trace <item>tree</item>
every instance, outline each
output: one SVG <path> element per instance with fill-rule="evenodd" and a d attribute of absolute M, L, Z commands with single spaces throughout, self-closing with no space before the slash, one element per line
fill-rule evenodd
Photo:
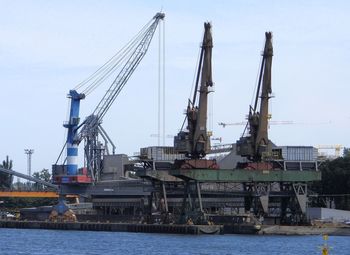
<path fill-rule="evenodd" d="M 35 178 L 46 181 L 46 182 L 50 182 L 51 180 L 51 174 L 50 174 L 48 169 L 43 169 L 39 172 L 35 172 L 31 175 Z M 44 189 L 43 185 L 38 183 L 35 183 L 34 185 L 36 189 Z"/>
<path fill-rule="evenodd" d="M 4 200 L 6 207 L 7 208 L 11 211 L 12 210 L 17 210 L 20 208 L 41 206 L 54 205 L 58 203 L 58 200 L 55 198 L 22 198 L 10 197 L 8 198 L 4 198 Z M 51 175 L 48 170 L 49 169 L 42 169 L 41 171 L 35 172 L 31 175 L 35 178 L 47 181 L 50 181 Z M 42 190 L 45 188 L 43 184 L 35 183 L 31 186 L 34 187 L 38 190 Z M 26 188 L 26 185 L 28 189 L 28 187 L 25 183 L 21 183 L 22 187 L 22 188 Z"/>
<path fill-rule="evenodd" d="M 321 166 L 320 169 L 322 176 L 322 181 L 314 185 L 314 191 L 320 194 L 329 195 L 330 197 L 334 196 L 334 201 L 337 209 L 341 209 L 348 210 L 350 209 L 350 200 L 349 202 L 350 195 L 345 195 L 350 193 L 350 154 L 345 154 L 344 152 L 344 157 L 340 157 L 333 160 L 324 162 Z"/>
<path fill-rule="evenodd" d="M 46 182 L 50 182 L 51 180 L 51 174 L 50 174 L 48 169 L 42 169 L 40 172 L 39 177 L 40 179 L 46 181 Z"/>
<path fill-rule="evenodd" d="M 12 185 L 13 180 L 13 176 L 9 174 L 1 172 L 0 173 L 0 189 L 10 189 Z M 8 157 L 7 155 L 5 160 L 3 160 L 2 165 L 0 165 L 2 168 L 9 169 L 9 170 L 12 169 L 13 163 L 13 161 L 9 159 L 9 155 Z"/>
<path fill-rule="evenodd" d="M 350 148 L 344 147 L 343 154 L 344 157 L 350 157 Z"/>
<path fill-rule="evenodd" d="M 13 162 L 11 161 L 13 160 L 9 160 L 9 156 L 6 156 L 6 160 L 3 160 L 2 167 L 6 169 L 12 169 Z"/>

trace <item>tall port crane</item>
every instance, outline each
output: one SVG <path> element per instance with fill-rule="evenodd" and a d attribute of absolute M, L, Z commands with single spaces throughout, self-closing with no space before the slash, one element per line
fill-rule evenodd
<path fill-rule="evenodd" d="M 70 90 L 68 96 L 71 100 L 70 105 L 70 112 L 68 121 L 63 125 L 68 130 L 66 142 L 66 155 L 65 164 L 61 165 L 57 165 L 59 158 L 53 168 L 54 182 L 60 184 L 75 184 L 90 183 L 98 180 L 100 172 L 102 168 L 103 154 L 109 153 L 108 146 L 108 142 L 112 147 L 112 152 L 114 155 L 115 147 L 108 135 L 101 125 L 104 117 L 130 77 L 133 73 L 145 55 L 148 49 L 159 22 L 164 19 L 165 13 L 157 13 L 143 28 L 126 46 L 86 80 L 76 87 L 79 88 L 86 86 L 85 93 L 79 93 L 75 90 Z M 120 71 L 99 103 L 91 115 L 90 115 L 80 124 L 79 110 L 80 106 L 80 101 L 113 73 L 119 67 Z M 84 140 L 84 159 L 86 167 L 78 169 L 78 146 Z M 104 144 L 99 140 L 99 136 L 103 138 Z"/>
<path fill-rule="evenodd" d="M 205 166 L 209 161 L 201 160 L 210 150 L 210 135 L 207 130 L 207 115 L 208 95 L 211 91 L 210 88 L 213 87 L 212 74 L 212 53 L 213 43 L 211 31 L 211 23 L 204 23 L 204 33 L 196 78 L 194 94 L 192 100 L 189 99 L 186 114 L 185 120 L 181 129 L 177 136 L 174 137 L 174 144 L 175 150 L 186 155 L 191 160 L 186 160 L 187 167 L 196 168 Z M 184 129 L 184 125 L 187 118 L 187 126 L 185 131 Z M 198 99 L 198 105 L 197 102 L 197 97 Z"/>
<path fill-rule="evenodd" d="M 254 162 L 258 162 L 262 160 L 263 156 L 267 154 L 271 151 L 271 145 L 268 138 L 268 121 L 269 117 L 268 108 L 268 104 L 272 90 L 271 87 L 271 71 L 273 51 L 272 42 L 272 32 L 265 32 L 265 38 L 266 38 L 264 50 L 262 56 L 262 60 L 257 89 L 254 105 L 249 107 L 248 121 L 242 137 L 237 142 L 237 155 L 245 157 Z M 260 112 L 257 107 L 260 102 Z"/>

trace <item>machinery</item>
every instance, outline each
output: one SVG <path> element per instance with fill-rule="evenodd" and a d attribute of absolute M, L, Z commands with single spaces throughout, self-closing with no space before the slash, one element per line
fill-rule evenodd
<path fill-rule="evenodd" d="M 341 150 L 345 148 L 344 146 L 339 144 L 334 144 L 336 145 L 319 145 L 318 144 L 317 149 L 322 150 L 334 150 L 334 152 L 335 152 L 333 157 L 337 158 L 341 156 Z"/>
<path fill-rule="evenodd" d="M 53 167 L 53 182 L 60 185 L 60 194 L 79 194 L 79 191 L 85 191 L 91 183 L 98 183 L 103 169 L 104 158 L 111 153 L 115 155 L 115 147 L 111 139 L 101 125 L 104 117 L 119 94 L 145 55 L 148 49 L 159 22 L 164 19 L 165 13 L 157 13 L 130 42 L 108 61 L 94 73 L 74 89 L 69 91 L 68 98 L 70 98 L 70 112 L 68 121 L 63 125 L 67 130 L 67 136 L 66 143 Z M 79 110 L 81 101 L 104 81 L 117 70 L 120 70 L 107 91 L 91 115 L 90 115 L 80 124 Z M 54 209 L 52 214 L 57 221 L 57 213 L 64 216 L 68 209 L 61 198 L 59 203 Z M 78 150 L 79 144 L 84 140 L 84 166 L 79 168 L 78 165 Z M 65 148 L 66 150 L 66 155 L 61 166 L 58 162 Z M 84 87 L 84 91 L 80 93 L 76 90 Z"/>
<path fill-rule="evenodd" d="M 210 93 L 213 86 L 212 75 L 212 66 L 211 61 L 213 44 L 211 32 L 211 23 L 204 23 L 204 28 L 205 30 L 203 40 L 201 47 L 201 51 L 196 78 L 195 88 L 194 92 L 193 99 L 189 100 L 186 112 L 186 117 L 180 132 L 174 138 L 174 147 L 177 152 L 185 154 L 188 159 L 175 162 L 175 167 L 188 168 L 217 168 L 215 161 L 203 159 L 210 150 L 210 135 L 207 130 L 207 114 L 208 94 Z M 184 125 L 187 119 L 187 127 L 184 131 Z M 197 97 L 199 98 L 197 106 Z"/>
<path fill-rule="evenodd" d="M 64 161 L 67 164 L 59 165 L 56 163 L 53 167 L 54 183 L 61 184 L 81 184 L 95 182 L 99 180 L 100 174 L 103 167 L 103 156 L 110 154 L 109 143 L 112 147 L 112 153 L 115 154 L 115 146 L 102 126 L 103 118 L 144 56 L 148 49 L 158 24 L 165 16 L 163 13 L 157 13 L 149 24 L 144 27 L 132 41 L 121 50 L 118 54 L 114 56 L 84 82 L 78 85 L 78 88 L 86 86 L 85 92 L 89 93 L 116 70 L 117 66 L 122 66 L 121 70 L 91 115 L 90 115 L 80 124 L 79 110 L 80 106 L 80 101 L 86 97 L 86 93 L 79 93 L 75 90 L 70 90 L 68 96 L 71 99 L 69 120 L 64 125 L 68 132 L 65 146 L 67 155 Z M 84 167 L 79 169 L 78 166 L 78 146 L 84 140 Z M 103 142 L 98 138 L 102 137 Z M 62 155 L 63 149 L 59 157 Z"/>
<path fill-rule="evenodd" d="M 159 20 L 163 18 L 165 14 L 157 14 L 151 24 L 145 28 L 131 45 L 138 49 L 130 50 L 129 58 L 118 58 L 127 60 L 122 70 L 94 112 L 79 125 L 79 104 L 87 93 L 70 92 L 71 104 L 70 119 L 65 125 L 68 131 L 66 164 L 54 166 L 54 182 L 59 185 L 61 195 L 72 194 L 81 194 L 91 198 L 93 208 L 108 220 L 125 219 L 129 221 L 167 223 L 172 222 L 202 224 L 216 222 L 207 215 L 223 214 L 235 215 L 248 212 L 258 216 L 264 216 L 267 222 L 268 217 L 286 222 L 301 222 L 306 212 L 307 204 L 307 183 L 320 180 L 321 176 L 319 171 L 285 171 L 275 168 L 267 158 L 267 153 L 271 151 L 267 133 L 268 119 L 268 102 L 271 92 L 271 66 L 272 54 L 271 33 L 266 33 L 266 41 L 259 81 L 259 86 L 254 107 L 251 106 L 248 121 L 249 133 L 238 141 L 240 155 L 249 159 L 247 166 L 261 171 L 248 171 L 245 166 L 218 170 L 215 160 L 204 159 L 210 148 L 210 135 L 207 131 L 206 123 L 207 115 L 207 97 L 213 85 L 211 67 L 211 52 L 212 48 L 211 25 L 206 23 L 197 74 L 193 99 L 189 101 L 186 113 L 187 129 L 180 132 L 174 139 L 175 153 L 167 153 L 173 156 L 180 152 L 185 159 L 177 157 L 172 169 L 152 167 L 133 171 L 143 179 L 125 180 L 109 180 L 99 179 L 101 171 L 104 175 L 109 167 L 111 174 L 116 167 L 114 163 L 107 166 L 109 155 L 108 143 L 112 145 L 112 153 L 114 153 L 114 146 L 101 125 L 103 117 L 147 50 L 149 44 Z M 80 215 L 74 215 L 64 203 L 61 196 L 58 204 L 51 213 L 51 221 L 74 221 Z M 77 161 L 78 147 L 80 141 L 84 141 L 85 162 L 84 167 L 79 169 Z M 98 78 L 103 80 L 105 75 L 110 74 L 113 64 L 114 60 L 101 68 Z M 157 150 L 150 149 L 146 154 L 157 155 Z M 259 100 L 260 95 L 260 112 L 257 111 Z M 98 141 L 100 135 L 105 143 Z M 94 88 L 94 83 L 88 91 Z"/>
<path fill-rule="evenodd" d="M 268 123 L 268 125 L 283 125 L 298 124 L 292 121 L 273 121 L 269 120 Z M 240 122 L 229 123 L 219 122 L 218 125 L 223 127 L 224 129 L 227 126 L 233 126 L 246 125 L 246 122 L 244 121 Z"/>
<path fill-rule="evenodd" d="M 272 90 L 271 89 L 271 69 L 273 52 L 272 41 L 272 34 L 270 31 L 265 33 L 266 40 L 264 50 L 262 56 L 262 60 L 257 90 L 254 105 L 249 107 L 248 121 L 242 137 L 237 142 L 237 154 L 244 157 L 253 162 L 260 162 L 267 156 L 271 154 L 271 144 L 268 138 L 268 121 L 269 117 L 268 108 L 268 104 Z M 260 102 L 260 109 L 258 112 L 258 105 Z"/>

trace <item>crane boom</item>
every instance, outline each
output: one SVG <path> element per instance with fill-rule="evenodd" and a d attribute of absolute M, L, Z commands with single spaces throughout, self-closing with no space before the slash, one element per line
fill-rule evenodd
<path fill-rule="evenodd" d="M 259 77 L 258 86 L 254 106 L 250 106 L 247 127 L 250 133 L 246 136 L 242 136 L 237 142 L 237 154 L 247 158 L 253 161 L 261 161 L 263 154 L 271 150 L 268 138 L 268 121 L 269 117 L 268 108 L 268 102 L 272 91 L 271 86 L 271 71 L 273 51 L 272 42 L 272 32 L 266 32 L 265 35 L 266 40 L 264 50 L 262 56 L 262 62 Z M 257 106 L 260 101 L 260 111 L 257 111 Z"/>
<path fill-rule="evenodd" d="M 265 33 L 266 41 L 263 56 L 263 62 L 262 66 L 264 67 L 263 76 L 262 86 L 260 98 L 261 99 L 260 104 L 260 113 L 258 113 L 259 117 L 259 125 L 256 137 L 255 146 L 255 153 L 259 155 L 260 158 L 262 152 L 269 151 L 268 144 L 269 146 L 268 135 L 268 120 L 269 116 L 268 109 L 268 104 L 270 96 L 272 92 L 271 85 L 271 72 L 273 51 L 272 44 L 272 33 L 270 32 Z M 254 109 L 254 113 L 256 113 L 256 106 Z"/>
<path fill-rule="evenodd" d="M 297 122 L 291 121 L 270 121 L 269 119 L 268 124 L 269 125 L 285 125 L 298 124 Z M 220 122 L 217 124 L 223 127 L 224 129 L 227 126 L 233 126 L 246 125 L 246 121 L 242 121 L 240 122 L 228 123 Z"/>
<path fill-rule="evenodd" d="M 197 159 L 202 158 L 207 154 L 210 149 L 210 141 L 207 129 L 207 109 L 209 88 L 213 86 L 212 75 L 212 64 L 211 64 L 213 44 L 211 30 L 211 23 L 204 23 L 205 30 L 201 47 L 201 51 L 197 74 L 194 96 L 192 101 L 189 101 L 186 113 L 187 123 L 187 131 L 180 131 L 178 135 L 174 139 L 174 143 L 175 149 L 181 153 L 184 153 L 192 159 Z M 198 106 L 196 105 L 197 93 L 199 94 L 199 99 Z M 198 90 L 199 80 L 200 76 L 200 86 Z"/>
<path fill-rule="evenodd" d="M 100 102 L 94 110 L 93 115 L 97 115 L 100 122 L 104 116 L 115 100 L 128 80 L 135 70 L 140 62 L 146 54 L 158 24 L 160 20 L 164 19 L 165 15 L 164 13 L 157 13 L 154 17 L 154 21 L 146 31 L 144 36 L 131 55 L 113 82 Z"/>

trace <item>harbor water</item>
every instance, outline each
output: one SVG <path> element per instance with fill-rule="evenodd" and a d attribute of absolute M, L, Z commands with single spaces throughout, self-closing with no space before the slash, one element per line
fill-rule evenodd
<path fill-rule="evenodd" d="M 93 255 L 97 254 L 106 255 L 124 254 L 129 255 L 151 254 L 174 255 L 182 254 L 187 255 L 205 255 L 214 254 L 227 255 L 231 254 L 238 255 L 258 254 L 265 255 L 275 255 L 279 254 L 290 255 L 306 255 L 321 254 L 320 246 L 322 246 L 323 242 L 322 236 L 269 236 L 247 235 L 203 235 L 197 236 L 161 234 L 110 232 L 72 231 L 50 230 L 10 229 L 0 229 L 0 255 L 25 255 L 29 254 L 48 255 L 55 255 L 59 254 L 72 255 L 82 254 Z M 337 254 L 341 255 L 350 254 L 350 241 L 349 237 L 336 236 L 330 236 L 328 242 L 329 246 L 332 247 L 329 254 Z"/>

